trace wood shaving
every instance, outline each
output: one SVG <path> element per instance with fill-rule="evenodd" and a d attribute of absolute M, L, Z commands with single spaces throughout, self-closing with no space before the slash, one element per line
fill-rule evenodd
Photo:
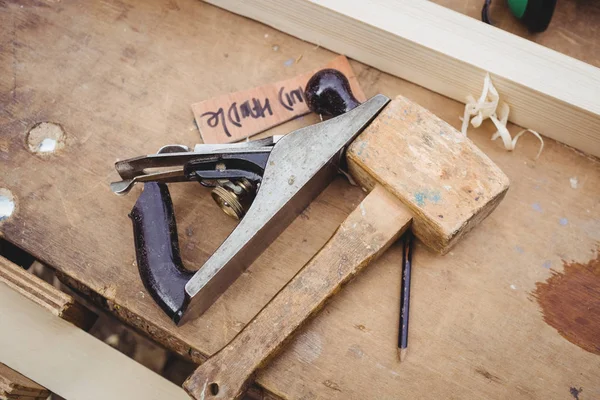
<path fill-rule="evenodd" d="M 461 131 L 466 137 L 469 123 L 470 122 L 473 127 L 478 128 L 484 120 L 489 119 L 493 122 L 496 127 L 497 131 L 492 135 L 491 140 L 501 139 L 506 150 L 511 151 L 515 149 L 518 140 L 524 133 L 529 132 L 539 139 L 540 143 L 540 147 L 535 158 L 537 160 L 542 152 L 544 145 L 544 141 L 539 133 L 530 129 L 525 129 L 516 134 L 513 138 L 507 128 L 508 116 L 511 108 L 504 102 L 500 102 L 500 97 L 491 80 L 489 73 L 486 73 L 483 89 L 481 95 L 477 100 L 472 96 L 468 94 L 462 121 Z"/>

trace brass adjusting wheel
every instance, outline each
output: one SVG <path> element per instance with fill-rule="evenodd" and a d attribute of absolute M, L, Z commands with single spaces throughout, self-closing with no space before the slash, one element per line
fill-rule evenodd
<path fill-rule="evenodd" d="M 256 189 L 251 182 L 244 178 L 233 182 L 229 180 L 220 180 L 212 191 L 211 196 L 223 211 L 232 218 L 239 220 L 244 216 L 249 207 L 256 192 Z"/>

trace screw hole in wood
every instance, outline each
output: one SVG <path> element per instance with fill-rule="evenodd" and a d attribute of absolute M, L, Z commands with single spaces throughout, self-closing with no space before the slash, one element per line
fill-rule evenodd
<path fill-rule="evenodd" d="M 219 392 L 219 385 L 216 383 L 214 382 L 209 385 L 209 391 L 211 395 L 216 396 Z"/>
<path fill-rule="evenodd" d="M 53 153 L 65 146 L 65 134 L 64 130 L 60 124 L 51 122 L 41 122 L 34 125 L 29 131 L 27 135 L 27 143 L 29 150 L 33 153 L 44 155 L 48 155 Z"/>

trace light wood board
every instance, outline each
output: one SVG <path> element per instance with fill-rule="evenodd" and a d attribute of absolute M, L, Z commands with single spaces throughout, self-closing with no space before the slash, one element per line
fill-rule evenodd
<path fill-rule="evenodd" d="M 94 313 L 75 301 L 71 296 L 54 287 L 48 283 L 29 273 L 24 269 L 5 258 L 0 255 L 0 282 L 4 283 L 11 288 L 47 310 L 51 313 L 85 330 L 90 328 L 96 319 L 96 315 Z"/>
<path fill-rule="evenodd" d="M 257 0 L 249 1 L 227 0 L 206 0 L 210 3 L 267 24 L 299 38 L 315 43 L 464 103 L 467 95 L 479 96 L 486 71 L 490 73 L 498 91 L 512 108 L 508 120 L 600 157 L 600 102 L 597 97 L 600 86 L 600 69 L 427 1 L 363 0 Z"/>
<path fill-rule="evenodd" d="M 132 2 L 99 1 L 88 5 L 65 0 L 55 3 L 10 3 L 0 14 L 0 186 L 12 190 L 18 205 L 14 215 L 0 225 L 2 236 L 59 270 L 61 278 L 91 295 L 97 303 L 171 349 L 198 362 L 223 347 L 319 249 L 365 194 L 339 177 L 232 286 L 203 317 L 179 329 L 174 327 L 143 289 L 135 264 L 131 223 L 127 217 L 140 189 L 123 198 L 112 195 L 107 185 L 117 177 L 112 166 L 116 159 L 148 154 L 169 143 L 195 144 L 200 139 L 188 105 L 199 99 L 289 78 L 327 63 L 335 54 L 260 24 L 195 0 Z M 414 261 L 409 355 L 405 364 L 397 364 L 396 343 L 401 251 L 396 245 L 337 296 L 257 380 L 269 393 L 288 398 L 399 398 L 570 398 L 570 388 L 583 388 L 579 399 L 598 397 L 598 357 L 569 342 L 545 322 L 538 303 L 530 295 L 536 284 L 563 270 L 561 259 L 585 262 L 595 257 L 600 235 L 600 163 L 549 139 L 539 161 L 533 161 L 538 145 L 535 138 L 524 136 L 513 153 L 505 152 L 500 143 L 488 141 L 494 129 L 487 125 L 469 136 L 508 175 L 512 186 L 497 210 L 449 254 L 439 258 L 417 245 Z M 201 265 L 234 227 L 234 221 L 225 216 L 199 184 L 171 185 L 185 265 Z M 367 97 L 380 93 L 393 97 L 399 93 L 420 104 L 457 128 L 463 105 L 357 62 L 350 62 Z M 67 133 L 65 147 L 53 156 L 41 157 L 30 153 L 25 142 L 27 130 L 40 120 L 61 123 Z M 319 119 L 311 115 L 270 131 L 279 134 Z M 286 66 L 286 61 L 302 56 L 300 63 Z M 576 177 L 579 185 L 573 190 L 569 180 Z"/>
<path fill-rule="evenodd" d="M 182 389 L 80 329 L 48 311 L 45 307 L 37 304 L 4 283 L 0 283 L 0 322 L 3 327 L 0 331 L 0 359 L 16 370 L 40 383 L 55 393 L 70 400 L 115 399 L 178 399 L 185 400 L 189 398 Z"/>
<path fill-rule="evenodd" d="M 541 33 L 530 33 L 525 25 L 511 13 L 507 3 L 495 1 L 491 3 L 490 17 L 494 26 L 512 33 L 559 52 L 600 68 L 600 42 L 597 38 L 600 34 L 600 26 L 598 22 L 600 18 L 600 4 L 596 1 L 557 1 L 551 23 L 546 31 Z M 447 7 L 462 14 L 467 15 L 480 21 L 481 15 L 482 3 L 458 0 L 435 0 L 434 3 Z"/>

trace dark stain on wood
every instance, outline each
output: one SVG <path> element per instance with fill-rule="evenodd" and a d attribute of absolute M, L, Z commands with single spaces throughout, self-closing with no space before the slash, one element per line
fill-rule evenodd
<path fill-rule="evenodd" d="M 497 376 L 492 374 L 483 368 L 481 367 L 479 367 L 475 369 L 475 372 L 481 375 L 487 379 L 492 382 L 499 383 L 501 383 L 501 379 Z"/>
<path fill-rule="evenodd" d="M 570 387 L 570 394 L 572 395 L 574 399 L 579 400 L 579 394 L 584 390 L 580 387 L 578 390 L 576 387 Z"/>
<path fill-rule="evenodd" d="M 546 282 L 537 282 L 533 296 L 537 299 L 542 311 L 544 321 L 557 330 L 565 339 L 589 352 L 600 355 L 600 251 L 596 258 L 585 264 L 564 262 L 564 269 L 562 273 L 554 272 Z"/>

